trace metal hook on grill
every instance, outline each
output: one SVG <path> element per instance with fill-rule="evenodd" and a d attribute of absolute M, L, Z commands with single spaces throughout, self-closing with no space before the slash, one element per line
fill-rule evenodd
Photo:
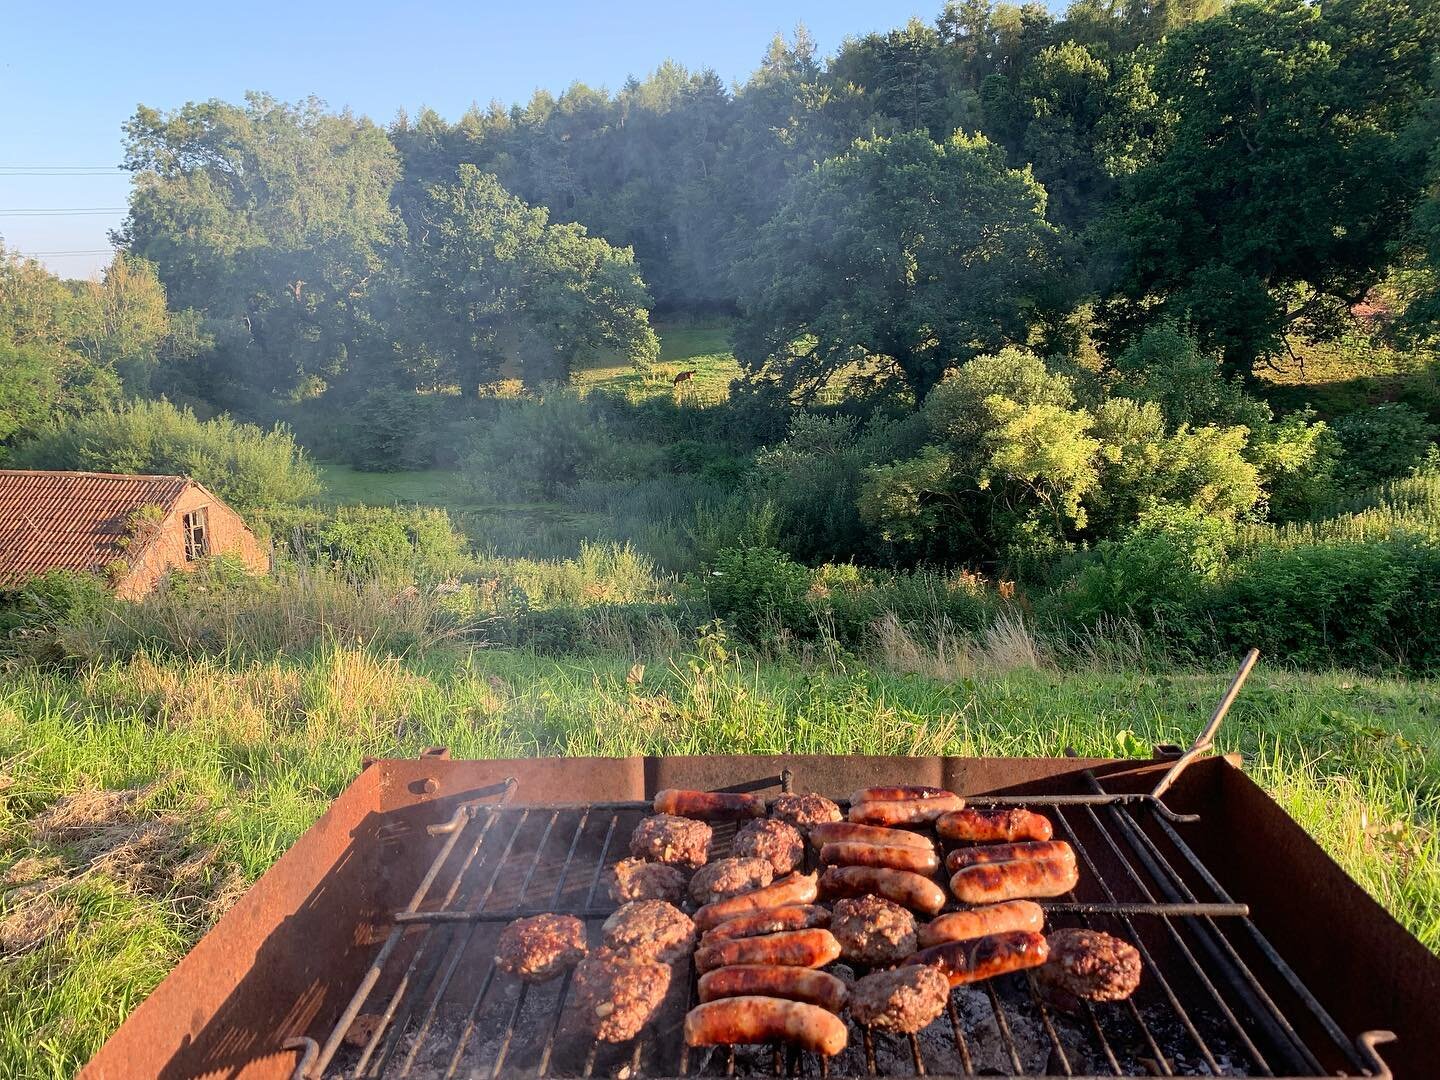
<path fill-rule="evenodd" d="M 1392 1080 L 1392 1072 L 1376 1050 L 1376 1046 L 1396 1041 L 1397 1037 L 1394 1032 L 1387 1030 L 1372 1030 L 1361 1033 L 1356 1040 L 1362 1060 L 1370 1071 L 1370 1075 L 1378 1080 Z"/>
<path fill-rule="evenodd" d="M 1210 749 L 1221 724 L 1259 657 L 1259 650 L 1252 648 L 1246 653 L 1235 675 L 1216 707 L 1208 723 L 1189 750 L 1180 757 L 1161 779 L 1151 793 L 1152 798 L 1158 799 L 1175 783 L 1190 764 Z"/>
<path fill-rule="evenodd" d="M 303 1036 L 297 1036 L 286 1040 L 282 1045 L 282 1050 L 294 1050 L 299 1052 L 299 1058 L 295 1069 L 292 1074 L 292 1080 L 305 1080 L 306 1074 L 320 1052 L 320 1048 L 315 1039 Z"/>

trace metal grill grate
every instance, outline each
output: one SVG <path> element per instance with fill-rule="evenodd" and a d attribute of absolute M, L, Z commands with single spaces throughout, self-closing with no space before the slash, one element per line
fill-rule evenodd
<path fill-rule="evenodd" d="M 312 1046 L 296 1077 L 618 1077 L 623 1080 L 704 1075 L 1097 1077 L 1102 1076 L 1259 1076 L 1305 1078 L 1391 1075 L 1374 1051 L 1375 1033 L 1350 1040 L 1181 837 L 1180 829 L 1198 819 L 1174 814 L 1153 796 L 1104 794 L 1096 783 L 1094 795 L 968 799 L 969 805 L 1023 805 L 1046 812 L 1081 860 L 1081 881 L 1074 893 L 1044 905 L 1048 928 L 1086 925 L 1135 943 L 1145 965 L 1140 989 L 1128 1002 L 1085 1006 L 1078 1016 L 1047 1007 L 1029 974 L 1010 975 L 953 991 L 947 1013 L 916 1037 L 873 1033 L 852 1023 L 850 1047 L 829 1061 L 791 1049 L 748 1047 L 691 1051 L 680 1036 L 684 1013 L 696 1001 L 693 964 L 680 963 L 663 1011 L 635 1041 L 617 1046 L 593 1043 L 574 1028 L 566 1005 L 571 977 L 540 985 L 526 985 L 498 972 L 493 963 L 495 936 L 513 918 L 550 911 L 580 915 L 596 944 L 600 923 L 612 910 L 605 869 L 626 855 L 630 831 L 651 808 L 638 802 L 512 806 L 505 800 L 462 804 L 449 822 L 430 829 L 444 844 L 323 1048 Z M 716 827 L 714 858 L 726 855 L 734 825 Z"/>

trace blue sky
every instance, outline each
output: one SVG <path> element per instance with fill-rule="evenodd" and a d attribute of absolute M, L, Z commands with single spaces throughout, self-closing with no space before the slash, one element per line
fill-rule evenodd
<path fill-rule="evenodd" d="M 575 80 L 614 89 L 630 74 L 643 75 L 667 57 L 694 68 L 711 66 L 727 81 L 742 79 L 755 67 L 772 35 L 804 22 L 827 55 L 846 37 L 900 25 L 913 15 L 932 20 L 944 0 L 742 0 L 706 5 L 638 0 L 406 4 L 358 0 L 345 3 L 256 0 L 116 3 L 0 0 L 0 235 L 9 249 L 24 252 L 87 252 L 108 247 L 107 230 L 118 224 L 123 211 L 64 216 L 16 215 L 14 211 L 124 207 L 129 189 L 126 173 L 16 175 L 17 167 L 53 171 L 58 167 L 114 167 L 122 158 L 120 126 L 139 103 L 163 109 L 213 97 L 237 101 L 247 89 L 265 90 L 289 101 L 313 94 L 386 123 L 400 110 L 430 106 L 452 120 L 473 102 L 525 100 L 538 87 L 558 92 Z M 107 261 L 104 254 L 40 256 L 50 268 L 67 276 L 88 277 Z"/>

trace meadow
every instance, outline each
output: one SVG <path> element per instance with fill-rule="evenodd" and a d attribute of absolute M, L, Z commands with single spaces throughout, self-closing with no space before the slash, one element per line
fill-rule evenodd
<path fill-rule="evenodd" d="M 289 646 L 263 659 L 239 637 L 222 646 L 127 651 L 116 637 L 92 633 L 69 642 L 77 663 L 69 672 L 13 668 L 0 681 L 0 954 L 0 1072 L 25 1077 L 67 1077 L 263 871 L 304 831 L 356 774 L 363 755 L 413 756 L 426 746 L 446 745 L 456 757 L 764 752 L 946 754 L 1144 756 L 1155 742 L 1190 742 L 1228 678 L 1222 669 L 1179 671 L 1049 650 L 1018 627 L 937 648 L 893 634 L 870 651 L 755 652 L 712 625 L 668 652 L 548 657 L 523 649 L 470 647 L 432 632 L 403 601 L 376 594 L 364 606 L 335 600 L 328 632 L 297 606 L 275 613 L 270 629 L 291 623 Z M 1431 948 L 1440 952 L 1440 759 L 1435 720 L 1440 687 L 1431 681 L 1290 672 L 1266 663 L 1251 680 L 1222 731 L 1218 750 L 1243 753 L 1247 769 L 1355 878 Z M 166 618 L 163 600 L 137 610 L 136 620 Z"/>

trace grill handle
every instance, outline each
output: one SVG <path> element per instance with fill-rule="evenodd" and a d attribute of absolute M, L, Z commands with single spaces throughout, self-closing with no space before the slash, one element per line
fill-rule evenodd
<path fill-rule="evenodd" d="M 1182 773 L 1191 763 L 1210 749 L 1221 724 L 1259 657 L 1259 650 L 1252 648 L 1246 653 L 1235 675 L 1217 705 L 1208 723 L 1189 750 L 1184 753 L 1167 772 L 1152 791 L 1152 797 L 1158 799 L 1177 781 Z"/>

